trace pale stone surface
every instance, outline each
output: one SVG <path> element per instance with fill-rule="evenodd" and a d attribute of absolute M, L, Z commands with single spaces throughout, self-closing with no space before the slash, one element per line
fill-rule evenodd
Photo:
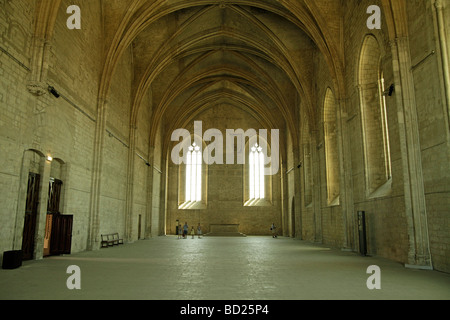
<path fill-rule="evenodd" d="M 257 237 L 235 238 L 210 237 L 178 240 L 174 235 L 136 242 L 132 244 L 62 257 L 52 257 L 43 261 L 27 262 L 22 268 L 10 271 L 0 269 L 0 299 L 37 299 L 41 300 L 54 299 L 61 300 L 94 299 L 143 300 L 223 300 L 227 301 L 246 300 L 381 300 L 448 300 L 450 296 L 450 275 L 438 272 L 408 269 L 397 263 L 385 259 L 370 257 L 362 257 L 354 253 L 345 252 L 286 238 Z M 75 265 L 80 268 L 81 290 L 69 290 L 65 284 L 70 275 L 66 273 L 69 265 Z M 373 265 L 379 266 L 381 273 L 381 290 L 369 290 L 366 283 L 372 274 L 366 270 Z"/>
<path fill-rule="evenodd" d="M 371 1 L 287 1 L 261 0 L 250 6 L 239 1 L 211 2 L 190 6 L 188 1 L 79 1 L 82 18 L 81 30 L 68 30 L 66 8 L 72 4 L 70 0 L 44 1 L 13 0 L 0 2 L 0 259 L 4 251 L 21 248 L 28 172 L 36 172 L 43 177 L 59 175 L 64 183 L 61 198 L 61 213 L 74 216 L 72 253 L 99 248 L 100 233 L 118 232 L 130 241 L 174 233 L 176 219 L 194 226 L 200 221 L 207 233 L 210 224 L 239 224 L 241 233 L 257 235 L 270 234 L 269 226 L 275 221 L 283 235 L 356 251 L 359 245 L 356 215 L 359 210 L 367 212 L 368 253 L 405 264 L 433 266 L 436 270 L 450 272 L 449 204 L 450 190 L 449 72 L 446 68 L 445 46 L 450 53 L 449 24 L 449 1 Z M 206 204 L 192 210 L 180 210 L 180 186 L 184 177 L 170 159 L 170 134 L 177 128 L 192 129 L 193 121 L 204 121 L 204 129 L 280 129 L 280 172 L 270 180 L 269 201 L 260 206 L 245 206 L 246 174 L 243 165 L 209 166 L 204 192 Z M 367 82 L 383 73 L 386 87 L 395 86 L 392 96 L 386 96 L 386 124 L 378 108 L 381 95 L 376 85 L 367 87 Z M 382 30 L 367 30 L 367 9 L 369 5 L 378 5 L 382 10 Z M 42 257 L 43 222 L 37 225 L 35 259 Z M 39 213 L 44 215 L 48 182 L 43 180 Z M 52 85 L 60 95 L 59 99 L 46 91 Z M 50 155 L 55 160 L 46 168 L 45 158 Z M 386 154 L 387 132 L 389 137 L 390 154 Z"/>

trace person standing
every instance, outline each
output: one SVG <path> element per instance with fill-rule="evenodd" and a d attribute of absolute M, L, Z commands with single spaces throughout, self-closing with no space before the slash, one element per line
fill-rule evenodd
<path fill-rule="evenodd" d="M 191 232 L 192 239 L 194 239 L 195 233 L 194 227 L 192 225 Z"/>
<path fill-rule="evenodd" d="M 200 239 L 202 235 L 202 231 L 200 223 L 199 222 L 197 229 L 197 234 L 199 239 Z"/>
<path fill-rule="evenodd" d="M 183 231 L 180 223 L 178 226 L 178 239 L 181 239 L 182 237 L 182 233 Z"/>
<path fill-rule="evenodd" d="M 183 227 L 183 238 L 187 239 L 185 238 L 187 238 L 188 230 L 188 225 L 186 221 L 185 224 Z"/>
<path fill-rule="evenodd" d="M 273 222 L 271 226 L 272 236 L 273 238 L 277 238 L 277 234 L 276 229 L 277 228 L 275 224 Z"/>

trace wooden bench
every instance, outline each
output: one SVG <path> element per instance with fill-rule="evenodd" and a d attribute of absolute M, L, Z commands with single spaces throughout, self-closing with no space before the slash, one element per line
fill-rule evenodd
<path fill-rule="evenodd" d="M 118 233 L 114 233 L 113 236 L 113 240 L 114 240 L 116 245 L 124 244 L 123 239 L 120 238 Z"/>
<path fill-rule="evenodd" d="M 114 233 L 112 234 L 102 234 L 101 237 L 101 247 L 104 248 L 111 247 L 117 245 L 123 244 L 123 239 L 120 238 L 118 233 Z"/>

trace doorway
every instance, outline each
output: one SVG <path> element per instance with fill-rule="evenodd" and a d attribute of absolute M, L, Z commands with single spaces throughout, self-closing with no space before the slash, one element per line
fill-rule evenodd
<path fill-rule="evenodd" d="M 40 175 L 35 173 L 29 173 L 28 182 L 27 194 L 26 199 L 26 207 L 25 212 L 22 245 L 23 260 L 25 261 L 33 259 L 34 254 L 35 242 L 36 226 L 38 210 L 39 202 Z"/>
<path fill-rule="evenodd" d="M 62 215 L 60 212 L 60 208 L 61 194 L 63 183 L 61 180 L 51 178 L 49 184 L 49 189 L 47 209 L 47 214 L 45 235 L 44 242 L 44 256 L 51 256 L 71 253 L 73 219 L 73 215 Z"/>
<path fill-rule="evenodd" d="M 50 255 L 52 256 L 66 254 L 70 254 L 71 252 L 72 237 L 73 219 L 73 215 L 68 215 L 54 214 L 52 219 L 52 223 L 50 245 Z"/>
<path fill-rule="evenodd" d="M 296 234 L 295 233 L 296 229 L 295 231 L 295 197 L 292 198 L 291 209 L 291 228 L 292 232 L 291 237 L 295 238 Z"/>
<path fill-rule="evenodd" d="M 138 219 L 138 240 L 141 240 L 141 236 L 142 220 L 142 216 L 143 215 L 139 214 Z"/>

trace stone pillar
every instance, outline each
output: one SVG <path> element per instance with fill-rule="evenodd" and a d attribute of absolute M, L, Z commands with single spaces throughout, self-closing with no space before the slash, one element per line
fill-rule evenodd
<path fill-rule="evenodd" d="M 146 213 L 144 221 L 145 226 L 144 237 L 146 239 L 152 238 L 152 219 L 153 195 L 153 191 L 154 159 L 154 147 L 149 147 L 149 167 L 147 175 L 147 198 Z"/>
<path fill-rule="evenodd" d="M 289 202 L 288 196 L 287 179 L 285 163 L 281 158 L 280 164 L 280 177 L 281 199 L 281 233 L 279 229 L 279 231 L 283 236 L 287 236 L 286 230 L 287 231 L 288 230 L 287 226 L 286 213 L 288 210 L 288 200 Z"/>
<path fill-rule="evenodd" d="M 36 14 L 34 24 L 34 32 L 31 47 L 31 55 L 30 68 L 31 70 L 27 86 L 28 91 L 33 94 L 39 96 L 44 94 L 48 91 L 47 78 L 48 69 L 51 44 L 51 40 L 53 35 L 54 27 L 61 2 L 61 0 L 38 0 L 36 3 Z"/>
<path fill-rule="evenodd" d="M 99 213 L 100 209 L 101 179 L 103 156 L 103 152 L 106 130 L 106 116 L 107 102 L 99 97 L 97 105 L 97 118 L 94 142 L 94 150 L 92 171 L 91 186 L 90 208 L 89 215 L 88 233 L 87 242 L 87 250 L 96 250 L 100 249 L 100 224 Z"/>
<path fill-rule="evenodd" d="M 447 124 L 450 124 L 450 76 L 449 47 L 450 35 L 447 35 L 447 32 L 445 24 L 446 21 L 445 16 L 445 12 L 446 8 L 444 5 L 444 1 L 440 0 L 436 0 L 435 4 L 436 11 L 436 15 L 437 31 L 436 40 L 440 49 L 441 55 L 441 62 L 442 66 L 441 70 L 444 82 L 444 86 L 443 90 L 445 94 L 445 99 L 447 107 L 446 109 L 447 117 Z"/>
<path fill-rule="evenodd" d="M 345 249 L 355 249 L 355 238 L 356 234 L 355 217 L 353 201 L 353 183 L 352 174 L 351 149 L 347 123 L 348 117 L 346 106 L 347 100 L 341 98 L 338 102 L 338 111 L 337 115 L 338 119 L 339 133 L 338 137 L 340 145 L 339 151 L 340 173 L 340 201 L 343 219 L 343 230 L 344 234 L 343 247 Z"/>
<path fill-rule="evenodd" d="M 315 242 L 319 243 L 323 242 L 322 226 L 321 205 L 321 192 L 320 169 L 320 156 L 319 154 L 320 148 L 318 145 L 319 132 L 316 130 L 311 133 L 311 161 L 312 165 L 313 185 L 312 198 L 314 214 L 315 230 Z"/>
<path fill-rule="evenodd" d="M 295 226 L 293 226 L 295 232 L 292 235 L 292 237 L 302 239 L 302 209 L 301 211 L 302 206 L 301 173 L 301 167 L 297 167 L 301 164 L 300 151 L 297 146 L 294 146 L 293 154 L 294 156 L 294 202 L 295 210 L 294 212 L 295 216 L 294 220 L 295 222 Z"/>
<path fill-rule="evenodd" d="M 409 264 L 426 268 L 432 267 L 428 233 L 427 214 L 425 199 L 419 134 L 413 77 L 411 70 L 411 65 L 409 45 L 409 39 L 406 37 L 400 37 L 391 42 L 394 74 L 396 86 L 396 96 L 398 108 L 399 135 L 401 148 L 404 185 L 405 209 L 406 217 L 408 228 L 409 247 L 408 258 Z"/>
<path fill-rule="evenodd" d="M 168 165 L 170 160 L 166 157 L 162 157 L 161 163 L 160 182 L 160 187 L 158 188 L 160 197 L 159 198 L 159 212 L 157 213 L 159 216 L 159 224 L 158 235 L 166 235 L 167 225 L 166 213 L 167 211 L 167 203 L 166 199 L 168 198 Z M 199 215 L 194 215 L 197 216 Z"/>
<path fill-rule="evenodd" d="M 129 144 L 130 144 L 128 151 L 128 156 L 127 179 L 126 193 L 125 216 L 125 240 L 131 242 L 133 238 L 133 206 L 134 172 L 135 161 L 136 145 L 136 129 L 137 129 L 135 125 L 131 125 L 130 128 Z"/>
<path fill-rule="evenodd" d="M 32 40 L 32 47 L 31 70 L 27 86 L 28 91 L 34 95 L 40 96 L 46 94 L 48 91 L 47 79 L 48 67 L 48 57 L 51 49 L 50 43 L 43 38 L 38 37 L 34 36 Z"/>

